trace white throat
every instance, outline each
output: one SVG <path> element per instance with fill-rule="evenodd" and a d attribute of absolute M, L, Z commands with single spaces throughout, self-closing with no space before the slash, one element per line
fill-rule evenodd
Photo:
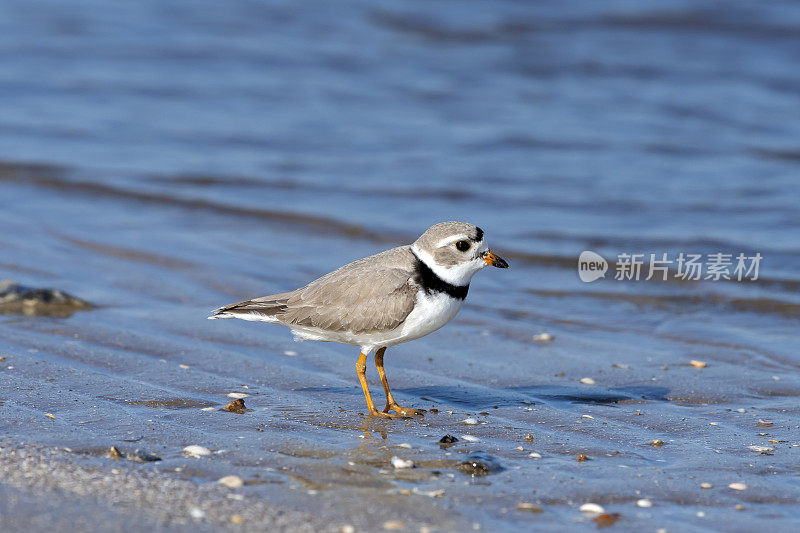
<path fill-rule="evenodd" d="M 451 266 L 439 265 L 430 254 L 420 249 L 414 244 L 412 248 L 413 253 L 440 278 L 444 281 L 453 285 L 461 287 L 469 285 L 471 279 L 476 272 L 487 265 L 485 261 L 479 257 L 470 261 Z"/>

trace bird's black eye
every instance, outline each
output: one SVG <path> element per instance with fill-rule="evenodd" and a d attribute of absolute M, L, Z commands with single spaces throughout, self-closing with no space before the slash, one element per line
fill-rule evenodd
<path fill-rule="evenodd" d="M 457 250 L 461 252 L 465 252 L 469 250 L 471 246 L 471 245 L 468 241 L 464 240 L 460 240 L 455 243 L 455 246 Z"/>

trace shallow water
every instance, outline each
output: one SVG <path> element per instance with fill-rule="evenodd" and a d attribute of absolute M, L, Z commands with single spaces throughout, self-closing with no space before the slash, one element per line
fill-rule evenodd
<path fill-rule="evenodd" d="M 93 468 L 112 468 L 104 449 L 146 450 L 164 457 L 160 463 L 126 463 L 126 468 L 157 470 L 205 484 L 235 472 L 248 482 L 240 493 L 298 509 L 313 508 L 335 523 L 376 530 L 386 520 L 448 528 L 596 527 L 577 507 L 591 500 L 622 516 L 614 528 L 688 530 L 798 527 L 798 352 L 800 229 L 796 183 L 800 75 L 797 70 L 800 10 L 789 1 L 755 7 L 685 3 L 491 3 L 377 5 L 369 3 L 290 5 L 137 2 L 110 10 L 98 2 L 0 5 L 0 51 L 8 59 L 0 73 L 0 277 L 65 290 L 97 306 L 69 317 L 0 315 L 0 434 L 15 441 L 69 447 Z M 348 261 L 412 240 L 433 222 L 451 219 L 474 221 L 512 268 L 479 272 L 460 316 L 440 332 L 387 351 L 387 374 L 401 404 L 438 411 L 416 421 L 367 420 L 354 369 L 356 349 L 332 344 L 293 342 L 288 331 L 274 326 L 204 319 L 210 309 L 233 301 L 294 288 Z M 758 281 L 683 282 L 578 280 L 575 263 L 584 249 L 614 260 L 620 253 L 762 253 Z M 455 468 L 475 450 L 493 454 L 505 470 L 478 479 Z M 225 405 L 231 392 L 247 393 L 245 415 L 201 409 Z M 180 456 L 189 443 L 224 451 L 206 460 Z M 436 442 L 447 433 L 478 437 L 442 450 Z M 419 468 L 394 472 L 389 462 L 394 455 L 415 460 Z M 520 501 L 540 504 L 541 515 L 516 510 Z M 556 336 L 551 343 L 533 341 L 543 331 Z M 745 492 L 726 488 L 731 482 L 746 482 Z M 770 446 L 768 455 L 750 451 L 749 446 Z M 639 498 L 651 499 L 653 508 L 635 507 Z M 368 366 L 373 392 L 381 388 Z M 444 488 L 443 498 L 424 495 Z"/>

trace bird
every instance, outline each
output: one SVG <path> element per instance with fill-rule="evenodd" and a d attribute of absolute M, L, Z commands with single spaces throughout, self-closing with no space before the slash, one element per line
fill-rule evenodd
<path fill-rule="evenodd" d="M 375 417 L 404 418 L 423 415 L 425 410 L 402 407 L 395 401 L 388 384 L 384 367 L 384 354 L 388 347 L 420 338 L 441 328 L 456 316 L 467 295 L 471 279 L 476 272 L 489 265 L 500 268 L 508 268 L 508 263 L 490 250 L 484 240 L 484 232 L 479 227 L 465 222 L 449 221 L 430 226 L 413 244 L 396 247 L 350 263 L 295 290 L 256 298 L 224 306 L 213 311 L 209 319 L 239 319 L 279 324 L 290 328 L 296 340 L 312 340 L 334 342 L 361 347 L 356 364 L 356 371 L 367 405 L 369 414 Z M 373 402 L 366 379 L 366 359 L 373 351 L 376 368 L 382 383 L 386 398 L 386 407 L 380 412 Z"/>

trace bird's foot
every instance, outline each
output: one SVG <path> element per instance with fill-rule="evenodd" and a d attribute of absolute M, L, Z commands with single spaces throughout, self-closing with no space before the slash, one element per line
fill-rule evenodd
<path fill-rule="evenodd" d="M 369 411 L 369 415 L 373 417 L 384 418 L 407 418 L 405 416 L 398 414 L 389 413 L 385 411 L 381 411 L 374 409 Z"/>
<path fill-rule="evenodd" d="M 420 409 L 406 408 L 399 405 L 395 403 L 387 403 L 386 407 L 384 408 L 383 413 L 386 414 L 391 410 L 398 414 L 394 415 L 405 418 L 417 416 L 424 416 L 425 410 Z"/>

